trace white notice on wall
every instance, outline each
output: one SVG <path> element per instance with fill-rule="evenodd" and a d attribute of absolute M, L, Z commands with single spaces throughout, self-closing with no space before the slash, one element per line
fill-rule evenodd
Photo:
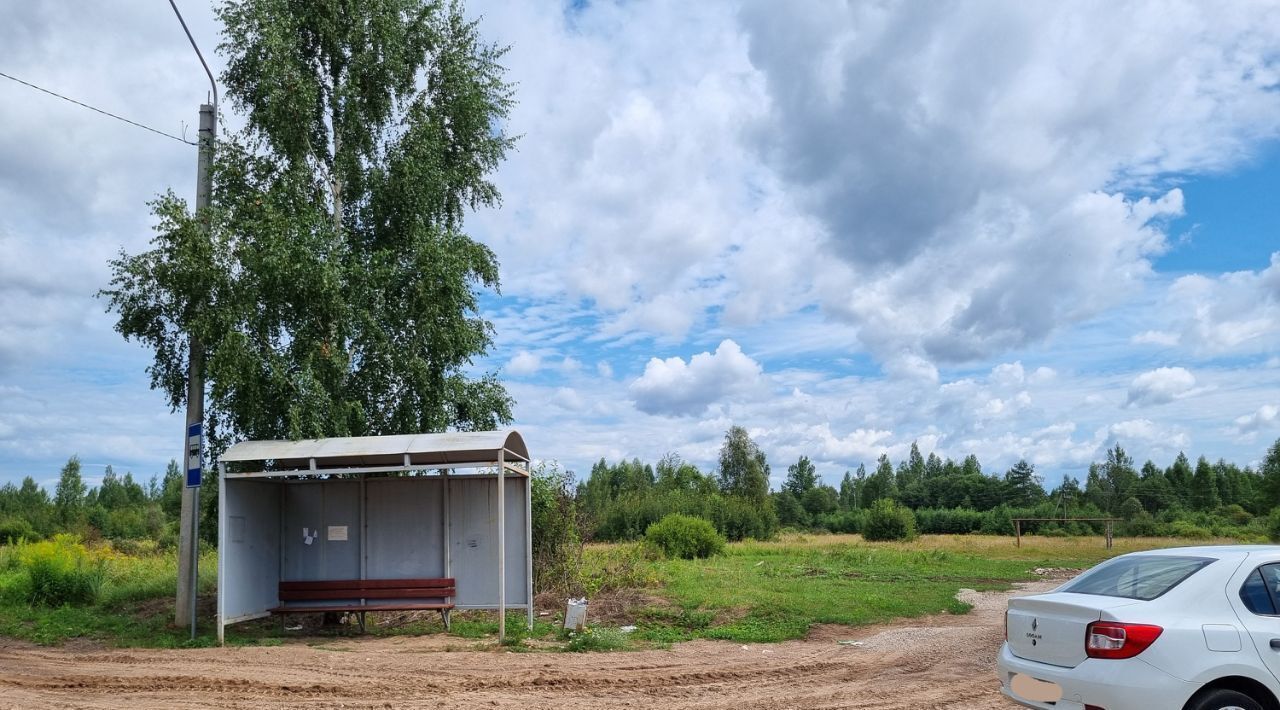
<path fill-rule="evenodd" d="M 348 541 L 348 526 L 328 526 L 328 530 L 327 539 L 330 541 Z"/>

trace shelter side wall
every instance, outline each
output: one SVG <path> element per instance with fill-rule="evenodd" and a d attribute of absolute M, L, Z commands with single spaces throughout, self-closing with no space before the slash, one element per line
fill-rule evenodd
<path fill-rule="evenodd" d="M 370 479 L 366 484 L 367 505 L 366 512 L 366 572 L 369 579 L 435 578 L 445 576 L 443 547 L 444 541 L 442 495 L 442 480 L 438 477 L 408 477 L 400 478 Z"/>
<path fill-rule="evenodd" d="M 492 477 L 476 478 L 457 476 L 449 478 L 452 564 L 453 577 L 457 580 L 457 604 L 467 606 L 498 606 L 497 479 Z M 519 606 L 528 603 L 525 579 L 528 525 L 523 491 L 528 478 L 511 476 L 505 480 L 506 534 L 506 603 L 510 606 Z"/>
<path fill-rule="evenodd" d="M 225 565 L 222 590 L 224 618 L 229 620 L 260 614 L 278 604 L 279 557 L 280 553 L 279 526 L 280 486 L 274 482 L 228 479 L 225 483 L 226 529 L 220 531 L 219 539 L 224 548 Z"/>
<path fill-rule="evenodd" d="M 360 482 L 356 480 L 325 480 L 321 481 L 287 482 L 282 484 L 282 500 L 279 512 L 281 547 L 278 579 L 288 581 L 333 580 L 360 579 L 361 528 L 360 523 Z"/>

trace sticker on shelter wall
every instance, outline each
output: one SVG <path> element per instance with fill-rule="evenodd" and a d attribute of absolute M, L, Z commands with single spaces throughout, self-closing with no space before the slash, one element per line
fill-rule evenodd
<path fill-rule="evenodd" d="M 303 541 L 305 545 L 312 545 L 318 535 L 318 529 L 312 530 L 307 527 L 303 527 L 302 531 L 303 537 Z"/>
<path fill-rule="evenodd" d="M 348 541 L 348 526 L 328 526 L 327 533 L 327 539 L 331 541 Z"/>

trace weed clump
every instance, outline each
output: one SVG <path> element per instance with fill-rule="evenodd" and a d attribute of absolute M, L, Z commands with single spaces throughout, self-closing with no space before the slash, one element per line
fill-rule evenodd
<path fill-rule="evenodd" d="M 916 536 L 916 525 L 914 515 L 910 509 L 899 505 L 891 499 L 880 499 L 875 502 L 867 513 L 862 536 L 869 541 L 913 540 Z"/>
<path fill-rule="evenodd" d="M 709 557 L 719 554 L 724 550 L 725 540 L 710 522 L 702 518 L 672 513 L 648 527 L 645 534 L 646 541 L 669 558 L 693 559 Z"/>
<path fill-rule="evenodd" d="M 85 547 L 76 535 L 58 534 L 49 540 L 36 543 L 21 543 L 15 552 L 19 570 L 25 573 L 24 596 L 27 603 L 33 606 L 59 607 L 65 605 L 90 605 L 98 602 L 106 575 L 106 560 L 104 556 Z"/>
<path fill-rule="evenodd" d="M 581 631 L 567 631 L 564 636 L 568 640 L 562 650 L 570 652 L 613 651 L 627 648 L 629 644 L 626 634 L 619 629 L 599 627 L 588 627 Z"/>

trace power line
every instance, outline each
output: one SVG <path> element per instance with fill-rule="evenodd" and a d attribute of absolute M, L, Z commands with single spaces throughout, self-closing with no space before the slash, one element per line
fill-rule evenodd
<path fill-rule="evenodd" d="M 125 118 L 65 96 L 4 73 L 0 71 L 0 76 L 61 99 L 131 125 L 186 144 L 194 146 L 198 144 L 185 139 Z"/>

